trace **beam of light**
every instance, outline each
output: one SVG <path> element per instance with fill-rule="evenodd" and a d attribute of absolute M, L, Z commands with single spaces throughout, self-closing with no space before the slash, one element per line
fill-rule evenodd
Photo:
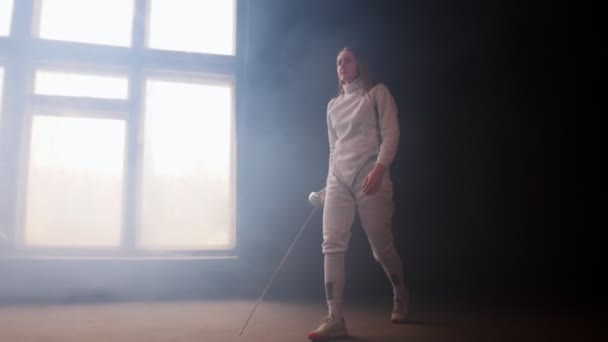
<path fill-rule="evenodd" d="M 10 33 L 10 29 L 12 21 L 13 0 L 0 0 L 0 36 L 8 36 Z"/>
<path fill-rule="evenodd" d="M 234 243 L 231 173 L 232 113 L 232 85 L 228 83 L 191 83 L 155 80 L 147 80 L 145 102 L 142 201 L 138 242 L 142 249 L 219 249 L 232 247 Z"/>
<path fill-rule="evenodd" d="M 134 0 L 41 0 L 39 31 L 39 38 L 47 39 L 127 47 L 131 45 L 131 37 L 134 7 Z"/>
<path fill-rule="evenodd" d="M 36 247 L 118 247 L 121 240 L 125 135 L 125 121 L 105 119 L 44 116 L 35 114 L 32 119 L 29 160 L 27 174 L 24 224 L 26 245 Z"/>
<path fill-rule="evenodd" d="M 64 73 L 44 71 L 36 71 L 35 78 L 34 93 L 42 95 L 70 96 L 77 97 L 89 97 L 109 99 L 128 99 L 128 79 L 124 77 L 103 76 L 71 73 Z"/>
<path fill-rule="evenodd" d="M 148 47 L 156 49 L 189 52 L 205 53 L 223 55 L 235 55 L 236 0 L 199 0 L 195 1 L 187 0 L 150 0 L 150 24 L 148 40 Z"/>

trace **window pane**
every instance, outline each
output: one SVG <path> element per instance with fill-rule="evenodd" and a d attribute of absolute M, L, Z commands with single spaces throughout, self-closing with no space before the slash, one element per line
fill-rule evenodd
<path fill-rule="evenodd" d="M 147 81 L 146 86 L 142 201 L 140 227 L 138 242 L 141 248 L 160 249 L 178 249 L 231 248 L 234 243 L 232 187 L 231 181 L 232 101 L 232 84 L 201 84 L 160 81 Z"/>
<path fill-rule="evenodd" d="M 10 29 L 12 16 L 13 0 L 0 0 L 0 36 L 8 36 L 10 33 Z"/>
<path fill-rule="evenodd" d="M 25 200 L 25 241 L 27 245 L 41 247 L 111 247 L 119 245 L 121 238 L 123 190 L 123 175 L 125 128 L 124 122 L 119 120 L 42 116 L 33 116 L 26 195 Z"/>
<path fill-rule="evenodd" d="M 150 7 L 150 25 L 148 41 L 148 47 L 157 49 L 227 55 L 235 55 L 235 19 L 236 15 L 235 0 L 199 0 L 195 1 L 187 0 L 151 0 Z"/>
<path fill-rule="evenodd" d="M 127 99 L 128 95 L 128 81 L 126 77 L 114 77 L 91 75 L 68 73 L 62 73 L 42 71 L 37 71 L 35 77 L 35 86 L 34 93 L 42 95 L 73 96 L 102 98 L 111 99 Z"/>
<path fill-rule="evenodd" d="M 130 46 L 134 5 L 134 0 L 41 0 L 39 38 L 119 46 Z"/>

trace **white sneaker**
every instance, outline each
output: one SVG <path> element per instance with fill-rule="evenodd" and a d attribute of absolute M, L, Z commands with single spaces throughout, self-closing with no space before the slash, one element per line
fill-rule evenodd
<path fill-rule="evenodd" d="M 405 323 L 407 320 L 409 306 L 408 299 L 408 294 L 404 298 L 393 301 L 393 309 L 391 313 L 391 323 Z"/>
<path fill-rule="evenodd" d="M 312 331 L 307 334 L 308 338 L 312 340 L 326 340 L 345 337 L 348 335 L 346 327 L 344 318 L 337 318 L 332 316 L 328 316 L 323 319 L 320 325 L 316 330 Z"/>

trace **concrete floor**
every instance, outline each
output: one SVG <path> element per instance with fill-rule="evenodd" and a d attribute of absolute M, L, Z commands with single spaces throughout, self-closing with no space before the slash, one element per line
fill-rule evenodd
<path fill-rule="evenodd" d="M 260 304 L 242 336 L 238 335 L 255 302 L 242 300 L 141 302 L 26 306 L 0 306 L 0 342 L 39 342 L 46 341 L 69 342 L 98 342 L 105 341 L 138 342 L 175 341 L 182 342 L 207 341 L 211 342 L 246 341 L 274 342 L 307 341 L 306 332 L 315 327 L 326 311 L 322 302 L 291 302 L 265 301 Z M 390 304 L 379 300 L 356 303 L 346 306 L 345 311 L 350 337 L 347 341 L 393 342 L 404 341 L 592 341 L 601 331 L 597 321 L 525 313 L 467 312 L 428 307 L 415 307 L 411 317 L 411 323 L 402 325 L 391 324 L 388 319 Z"/>

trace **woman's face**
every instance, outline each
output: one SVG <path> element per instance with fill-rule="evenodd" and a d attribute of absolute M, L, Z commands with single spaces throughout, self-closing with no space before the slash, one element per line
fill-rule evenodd
<path fill-rule="evenodd" d="M 338 55 L 337 60 L 337 71 L 339 79 L 345 83 L 349 83 L 358 77 L 358 69 L 356 61 L 354 56 L 350 50 L 344 50 Z"/>

